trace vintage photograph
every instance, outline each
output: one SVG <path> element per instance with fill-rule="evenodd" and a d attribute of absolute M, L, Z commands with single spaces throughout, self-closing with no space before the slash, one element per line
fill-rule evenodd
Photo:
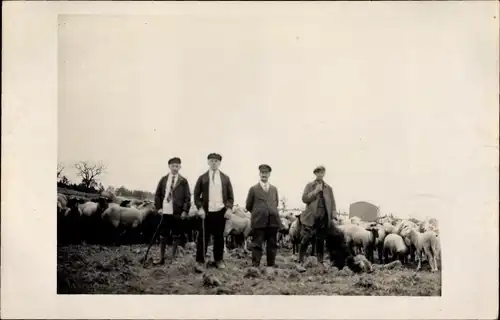
<path fill-rule="evenodd" d="M 58 74 L 57 267 L 57 294 L 283 295 L 398 296 L 441 296 L 442 263 L 439 219 L 447 213 L 448 196 L 456 186 L 449 180 L 462 164 L 447 154 L 443 115 L 454 107 L 442 102 L 455 82 L 443 70 L 449 56 L 444 50 L 422 45 L 423 36 L 408 32 L 403 20 L 397 29 L 380 24 L 369 25 L 335 16 L 339 27 L 332 27 L 326 14 L 314 20 L 283 17 L 279 20 L 250 14 L 235 19 L 230 16 L 176 15 L 84 15 L 62 14 L 58 16 L 57 55 Z"/>

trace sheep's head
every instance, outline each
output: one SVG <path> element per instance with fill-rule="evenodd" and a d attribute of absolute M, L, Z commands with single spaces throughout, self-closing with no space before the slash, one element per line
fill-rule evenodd
<path fill-rule="evenodd" d="M 67 208 L 64 213 L 65 216 L 69 216 L 76 217 L 80 216 L 82 214 L 81 210 L 79 206 L 79 202 L 77 198 L 71 198 L 73 199 L 68 199 Z"/>
<path fill-rule="evenodd" d="M 373 239 L 377 239 L 379 237 L 379 233 L 378 228 L 374 227 L 368 227 L 370 228 L 366 228 L 366 230 L 372 233 L 373 237 Z"/>
<path fill-rule="evenodd" d="M 100 196 L 97 200 L 98 207 L 101 212 L 107 209 L 109 205 L 109 199 L 106 197 Z"/>
<path fill-rule="evenodd" d="M 130 207 L 131 205 L 131 200 L 125 200 L 121 202 L 120 205 L 122 207 Z"/>

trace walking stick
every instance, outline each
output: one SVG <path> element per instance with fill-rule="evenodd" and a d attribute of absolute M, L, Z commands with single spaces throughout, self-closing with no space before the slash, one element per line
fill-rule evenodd
<path fill-rule="evenodd" d="M 201 217 L 202 229 L 202 241 L 203 257 L 203 261 L 205 261 L 206 255 L 206 249 L 205 236 L 205 227 L 204 223 L 205 219 L 205 215 L 202 219 Z"/>
<path fill-rule="evenodd" d="M 143 266 L 145 265 L 148 254 L 155 240 L 156 240 L 159 229 L 162 223 L 163 218 L 163 214 L 162 213 L 160 221 L 153 235 L 151 240 L 144 257 L 142 262 Z"/>

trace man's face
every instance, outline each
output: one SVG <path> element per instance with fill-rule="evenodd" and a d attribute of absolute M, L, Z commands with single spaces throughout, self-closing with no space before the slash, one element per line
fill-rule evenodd
<path fill-rule="evenodd" d="M 325 171 L 320 170 L 315 173 L 316 177 L 316 179 L 321 181 L 321 179 L 322 181 L 325 175 Z"/>
<path fill-rule="evenodd" d="M 222 162 L 217 159 L 208 159 L 208 164 L 211 170 L 218 170 L 220 166 L 221 163 Z"/>
<path fill-rule="evenodd" d="M 270 172 L 268 171 L 260 171 L 260 173 L 259 173 L 261 181 L 266 182 L 267 182 L 270 176 Z"/>
<path fill-rule="evenodd" d="M 170 172 L 173 174 L 177 174 L 181 168 L 181 165 L 177 163 L 173 163 L 169 165 Z"/>

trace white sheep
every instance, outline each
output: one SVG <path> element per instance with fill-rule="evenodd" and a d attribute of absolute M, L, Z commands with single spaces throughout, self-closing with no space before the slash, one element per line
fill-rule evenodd
<path fill-rule="evenodd" d="M 411 244 L 415 249 L 415 258 L 418 260 L 417 271 L 421 269 L 421 263 L 425 254 L 431 267 L 432 273 L 438 271 L 437 261 L 440 251 L 440 247 L 439 240 L 436 233 L 432 231 L 428 231 L 424 233 L 420 233 L 416 228 L 412 228 L 406 233 L 405 237 L 406 242 Z"/>
<path fill-rule="evenodd" d="M 350 219 L 351 224 L 357 225 L 361 222 L 361 218 L 360 218 L 356 216 L 352 217 Z"/>
<path fill-rule="evenodd" d="M 224 232 L 224 237 L 228 237 L 230 235 L 233 237 L 237 237 L 242 238 L 245 252 L 247 249 L 247 240 L 251 232 L 251 224 L 250 219 L 232 213 L 230 218 L 226 220 Z"/>
<path fill-rule="evenodd" d="M 408 248 L 405 244 L 404 240 L 400 235 L 392 233 L 387 235 L 383 243 L 383 248 L 384 262 L 386 263 L 391 262 L 397 259 L 399 259 L 404 265 L 407 261 Z"/>
<path fill-rule="evenodd" d="M 103 221 L 114 227 L 116 232 L 114 236 L 118 237 L 114 240 L 119 240 L 120 235 L 128 231 L 137 231 L 142 222 L 150 215 L 157 214 L 154 205 L 150 204 L 140 207 L 142 208 L 127 207 L 123 207 L 115 203 L 110 203 L 107 209 L 102 213 L 101 217 Z"/>
<path fill-rule="evenodd" d="M 294 256 L 299 250 L 299 246 L 301 242 L 302 239 L 301 234 L 301 227 L 300 218 L 297 219 L 291 223 L 289 230 L 289 237 L 292 244 L 292 249 Z"/>
<path fill-rule="evenodd" d="M 338 228 L 343 232 L 346 243 L 351 252 L 352 256 L 363 252 L 367 255 L 368 259 L 373 262 L 373 255 L 377 237 L 378 239 L 378 231 L 376 227 L 371 227 L 367 229 L 357 225 L 351 224 L 345 225 L 339 225 Z"/>

